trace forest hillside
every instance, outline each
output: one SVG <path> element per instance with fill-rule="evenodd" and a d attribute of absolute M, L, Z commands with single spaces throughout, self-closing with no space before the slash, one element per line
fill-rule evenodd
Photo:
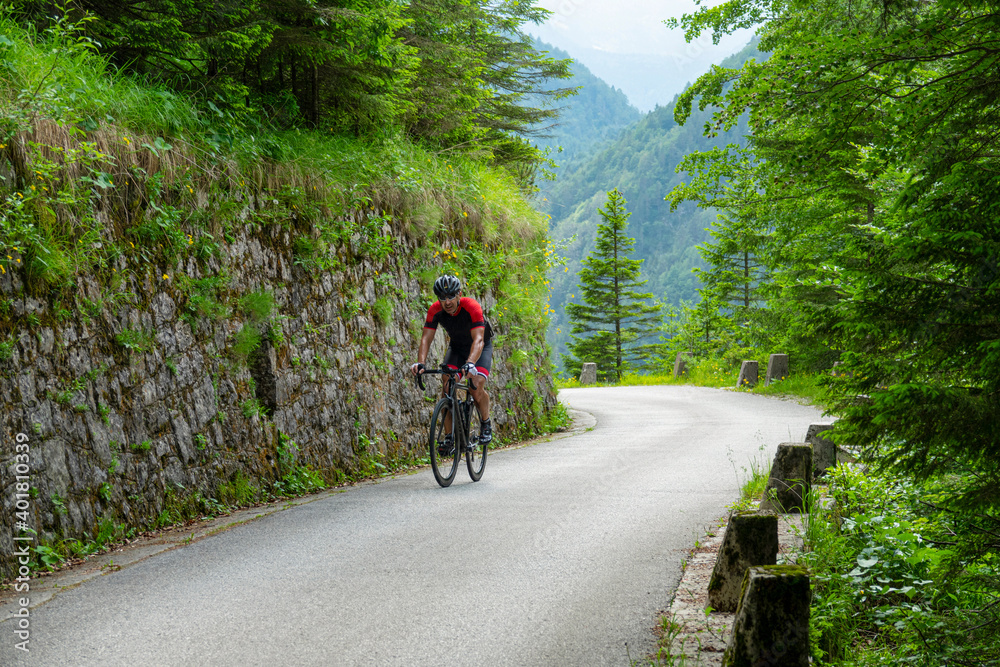
<path fill-rule="evenodd" d="M 657 108 L 626 129 L 613 141 L 588 156 L 571 162 L 556 182 L 545 190 L 547 201 L 541 202 L 541 209 L 551 215 L 550 234 L 568 261 L 569 271 L 564 266 L 550 273 L 553 314 L 548 334 L 557 362 L 570 335 L 565 306 L 575 298 L 576 275 L 582 261 L 593 249 L 599 216 L 596 210 L 603 205 L 609 191 L 616 188 L 625 196 L 630 214 L 628 235 L 636 239 L 634 257 L 644 260 L 643 275 L 649 279 L 648 290 L 665 303 L 673 305 L 696 301 L 698 281 L 692 270 L 704 265 L 696 247 L 709 238 L 708 229 L 715 220 L 715 213 L 688 203 L 673 211 L 664 196 L 686 178 L 675 170 L 686 154 L 729 143 L 744 143 L 747 132 L 745 124 L 740 124 L 711 138 L 703 136 L 704 125 L 710 121 L 711 111 L 695 111 L 685 125 L 679 125 L 674 118 L 675 102 Z M 722 62 L 725 67 L 738 67 L 750 59 L 762 60 L 766 57 L 752 44 Z"/>

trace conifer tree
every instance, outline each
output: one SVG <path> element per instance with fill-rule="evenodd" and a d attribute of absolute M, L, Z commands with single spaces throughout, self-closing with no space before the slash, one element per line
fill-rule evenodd
<path fill-rule="evenodd" d="M 636 291 L 648 281 L 641 279 L 641 260 L 630 259 L 635 240 L 625 235 L 629 217 L 624 196 L 616 189 L 608 193 L 606 206 L 598 211 L 604 222 L 599 224 L 595 250 L 583 261 L 583 267 L 579 273 L 583 304 L 568 304 L 567 311 L 572 325 L 571 357 L 565 359 L 565 369 L 576 375 L 585 361 L 597 363 L 599 377 L 606 380 L 619 380 L 627 368 L 641 367 L 651 352 L 653 337 L 661 320 L 660 303 L 650 303 L 653 294 Z"/>

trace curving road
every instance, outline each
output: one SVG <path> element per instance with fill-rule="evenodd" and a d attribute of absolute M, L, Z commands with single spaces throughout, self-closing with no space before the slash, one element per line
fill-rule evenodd
<path fill-rule="evenodd" d="M 627 665 L 626 648 L 634 660 L 653 650 L 657 612 L 667 607 L 692 543 L 738 494 L 738 468 L 754 458 L 771 459 L 778 443 L 803 438 L 808 424 L 821 419 L 818 409 L 743 393 L 681 386 L 572 389 L 561 392 L 561 401 L 596 418 L 596 425 L 571 436 L 491 454 L 483 480 L 472 484 L 463 468 L 452 488 L 438 488 L 429 469 L 333 493 L 90 580 L 31 610 L 31 652 L 27 656 L 13 648 L 12 621 L 0 620 L 0 665 L 530 665 Z"/>

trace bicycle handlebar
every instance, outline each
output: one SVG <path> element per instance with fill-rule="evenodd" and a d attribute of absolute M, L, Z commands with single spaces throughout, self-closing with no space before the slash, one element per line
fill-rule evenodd
<path fill-rule="evenodd" d="M 437 370 L 426 369 L 421 373 L 416 376 L 416 383 L 423 392 L 426 388 L 423 382 L 422 376 L 435 374 L 457 376 L 461 376 L 463 372 L 459 369 L 451 369 L 444 365 L 443 365 Z"/>

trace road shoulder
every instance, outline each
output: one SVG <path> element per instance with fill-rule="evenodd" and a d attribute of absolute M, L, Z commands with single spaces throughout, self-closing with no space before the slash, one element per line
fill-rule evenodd
<path fill-rule="evenodd" d="M 724 538 L 728 516 L 720 519 L 692 549 L 670 607 L 657 626 L 661 649 L 659 660 L 652 655 L 653 664 L 681 664 L 700 667 L 720 667 L 735 615 L 735 613 L 706 612 L 708 601 L 708 587 L 719 549 Z M 778 563 L 794 562 L 802 549 L 805 516 L 796 514 L 779 515 L 778 528 L 779 546 Z"/>

